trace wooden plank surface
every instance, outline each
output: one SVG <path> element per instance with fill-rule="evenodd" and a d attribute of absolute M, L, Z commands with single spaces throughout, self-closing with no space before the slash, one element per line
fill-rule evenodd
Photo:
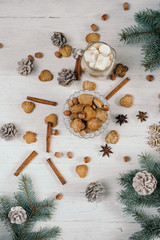
<path fill-rule="evenodd" d="M 4 43 L 4 48 L 0 49 L 0 125 L 11 121 L 17 126 L 18 136 L 13 142 L 6 142 L 0 139 L 0 195 L 9 194 L 17 190 L 17 179 L 13 174 L 28 152 L 35 150 L 39 153 L 35 161 L 25 169 L 25 173 L 30 174 L 40 199 L 53 196 L 60 192 L 63 192 L 63 199 L 57 203 L 57 208 L 53 220 L 47 223 L 39 223 L 37 227 L 59 225 L 62 229 L 60 240 L 107 240 L 125 240 L 140 227 L 134 223 L 133 219 L 122 214 L 122 206 L 116 201 L 116 193 L 120 189 L 116 181 L 118 173 L 138 166 L 137 155 L 146 151 L 157 157 L 157 153 L 147 145 L 147 134 L 148 128 L 151 124 L 159 121 L 158 105 L 160 101 L 158 97 L 160 83 L 158 70 L 153 73 L 155 78 L 152 83 L 145 80 L 146 73 L 141 65 L 140 45 L 125 45 L 119 41 L 119 30 L 134 23 L 133 16 L 134 12 L 147 8 L 159 9 L 159 1 L 139 0 L 130 0 L 131 9 L 125 12 L 122 7 L 123 0 L 111 0 L 83 0 L 79 1 L 75 0 L 43 0 L 0 0 L 0 42 Z M 117 63 L 121 62 L 130 68 L 127 76 L 132 80 L 109 100 L 112 113 L 112 120 L 107 130 L 100 136 L 93 139 L 84 140 L 71 135 L 65 127 L 62 118 L 63 106 L 68 97 L 75 92 L 82 89 L 83 80 L 94 80 L 90 77 L 83 76 L 81 81 L 67 88 L 60 87 L 57 82 L 57 73 L 64 67 L 74 69 L 75 60 L 71 57 L 58 59 L 53 54 L 57 49 L 52 44 L 50 38 L 53 31 L 63 31 L 68 39 L 68 43 L 74 47 L 86 48 L 85 35 L 91 31 L 90 26 L 93 22 L 100 27 L 101 39 L 117 50 Z M 46 130 L 44 118 L 51 113 L 56 113 L 60 119 L 57 128 L 60 132 L 60 136 L 53 136 L 54 140 L 51 143 L 51 154 L 45 153 Z M 101 181 L 106 187 L 105 199 L 100 204 L 88 203 L 85 197 L 85 190 L 90 181 Z M 17 75 L 17 61 L 38 51 L 43 52 L 44 58 L 35 60 L 35 70 L 30 76 L 26 77 Z M 114 129 L 120 134 L 120 140 L 113 148 L 113 153 L 110 158 L 101 158 L 100 145 L 104 144 L 105 134 Z M 59 104 L 55 107 L 40 104 L 36 104 L 35 110 L 29 115 L 25 114 L 21 107 L 21 103 L 26 100 L 27 95 L 55 101 Z M 105 96 L 116 86 L 120 83 L 121 79 L 114 81 L 106 80 L 95 80 L 98 92 Z M 84 156 L 90 156 L 92 161 L 88 164 L 89 170 L 87 178 L 81 180 L 75 172 L 76 164 L 82 164 Z M 47 157 L 53 158 L 56 166 L 65 176 L 67 184 L 62 186 L 57 178 L 53 176 L 52 171 L 46 162 Z M 134 106 L 127 110 L 118 104 L 120 98 L 126 93 L 134 95 Z M 22 137 L 26 131 L 32 131 L 37 133 L 38 142 L 27 146 Z M 53 81 L 42 83 L 38 79 L 39 72 L 44 69 L 49 69 L 54 75 Z M 114 117 L 120 114 L 128 114 L 129 123 L 120 127 L 116 123 Z M 147 121 L 142 123 L 135 117 L 138 111 L 147 111 L 149 117 Z M 8 234 L 0 222 L 0 239 L 8 239 Z M 57 152 L 63 152 L 65 157 L 58 159 L 53 157 L 54 153 L 52 149 Z M 105 13 L 109 13 L 109 18 L 106 22 L 101 20 L 101 16 Z M 74 153 L 74 159 L 68 159 L 66 155 L 69 150 Z M 122 162 L 125 155 L 131 156 L 131 161 L 127 163 Z"/>

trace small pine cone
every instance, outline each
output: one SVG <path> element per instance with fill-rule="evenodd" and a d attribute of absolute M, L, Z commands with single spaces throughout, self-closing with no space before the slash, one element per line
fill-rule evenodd
<path fill-rule="evenodd" d="M 150 173 L 146 171 L 144 171 L 140 172 L 136 173 L 136 174 L 133 179 L 133 183 L 132 185 L 136 192 L 140 195 L 144 196 L 149 195 L 153 193 L 157 186 L 157 181 L 154 176 Z"/>
<path fill-rule="evenodd" d="M 27 218 L 26 211 L 20 206 L 15 206 L 17 207 L 12 207 L 8 215 L 8 216 L 10 219 L 11 223 L 16 224 L 20 224 L 24 223 Z"/>
<path fill-rule="evenodd" d="M 25 59 L 20 59 L 22 60 L 18 62 L 18 68 L 17 69 L 19 74 L 25 76 L 29 75 L 32 71 L 33 69 L 33 62 L 31 61 L 27 58 Z"/>
<path fill-rule="evenodd" d="M 63 33 L 59 32 L 54 32 L 54 33 L 51 38 L 53 45 L 58 47 L 62 47 L 67 41 L 67 40 Z"/>
<path fill-rule="evenodd" d="M 62 71 L 58 73 L 59 77 L 57 79 L 59 83 L 59 85 L 66 87 L 64 86 L 70 86 L 75 80 L 76 82 L 76 76 L 74 72 L 69 69 L 62 68 L 64 69 L 60 70 Z"/>
<path fill-rule="evenodd" d="M 86 190 L 86 195 L 85 195 L 89 202 L 100 202 L 102 200 L 103 194 L 105 191 L 104 187 L 101 183 L 97 182 L 91 182 L 88 186 Z"/>
<path fill-rule="evenodd" d="M 0 137 L 7 141 L 8 141 L 12 140 L 15 136 L 17 132 L 15 125 L 11 123 L 7 123 L 9 124 L 5 124 L 1 127 L 0 132 Z"/>

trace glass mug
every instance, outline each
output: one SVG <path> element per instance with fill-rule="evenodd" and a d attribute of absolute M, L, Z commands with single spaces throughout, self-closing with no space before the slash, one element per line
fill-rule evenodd
<path fill-rule="evenodd" d="M 115 48 L 114 50 L 111 46 L 104 42 L 99 41 L 97 42 L 90 42 L 87 46 L 84 52 L 88 50 L 91 46 L 95 47 L 98 46 L 98 47 L 102 44 L 104 44 L 110 47 L 111 51 L 110 55 L 111 59 L 110 65 L 105 68 L 104 70 L 94 69 L 89 66 L 85 59 L 84 54 L 83 54 L 81 62 L 81 66 L 82 72 L 86 73 L 93 77 L 98 78 L 98 77 L 107 78 L 113 69 L 115 63 L 116 57 L 116 53 Z"/>

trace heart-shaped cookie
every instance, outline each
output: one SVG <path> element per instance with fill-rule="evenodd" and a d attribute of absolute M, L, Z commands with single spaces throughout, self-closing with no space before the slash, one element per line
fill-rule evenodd
<path fill-rule="evenodd" d="M 120 105 L 128 108 L 132 106 L 133 104 L 133 99 L 132 95 L 128 94 L 125 95 L 125 96 L 120 99 Z"/>

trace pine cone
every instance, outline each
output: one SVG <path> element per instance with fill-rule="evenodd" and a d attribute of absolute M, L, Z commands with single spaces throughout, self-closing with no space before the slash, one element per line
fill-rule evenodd
<path fill-rule="evenodd" d="M 0 137 L 3 138 L 4 138 L 4 140 L 8 141 L 12 140 L 15 136 L 17 132 L 15 125 L 11 123 L 7 123 L 9 124 L 5 124 L 1 127 L 0 132 Z"/>
<path fill-rule="evenodd" d="M 103 194 L 105 191 L 104 187 L 101 183 L 97 182 L 91 182 L 88 186 L 86 190 L 86 195 L 85 195 L 89 202 L 95 202 L 93 201 L 100 202 L 102 200 Z"/>
<path fill-rule="evenodd" d="M 12 207 L 8 215 L 9 219 L 10 217 L 11 223 L 16 224 L 20 224 L 24 223 L 27 217 L 26 212 L 21 206 L 15 206 L 17 207 Z"/>
<path fill-rule="evenodd" d="M 32 71 L 33 69 L 33 62 L 31 61 L 27 58 L 25 59 L 20 59 L 22 60 L 18 62 L 18 66 L 19 65 L 17 69 L 19 74 L 25 76 L 29 75 Z"/>
<path fill-rule="evenodd" d="M 153 173 L 149 173 L 146 171 L 141 171 L 143 172 L 138 172 L 133 179 L 133 183 L 132 185 L 135 190 L 139 195 L 143 195 L 143 196 L 152 194 L 156 188 L 157 182 L 157 181 L 153 175 L 151 174 Z"/>
<path fill-rule="evenodd" d="M 73 72 L 69 69 L 62 68 L 64 69 L 60 70 L 62 71 L 58 73 L 59 77 L 57 79 L 59 83 L 59 85 L 64 86 L 70 86 L 75 80 L 76 82 L 76 76 L 74 72 Z"/>
<path fill-rule="evenodd" d="M 67 40 L 63 33 L 59 32 L 54 32 L 54 33 L 51 38 L 53 45 L 58 47 L 62 47 L 67 41 Z"/>

